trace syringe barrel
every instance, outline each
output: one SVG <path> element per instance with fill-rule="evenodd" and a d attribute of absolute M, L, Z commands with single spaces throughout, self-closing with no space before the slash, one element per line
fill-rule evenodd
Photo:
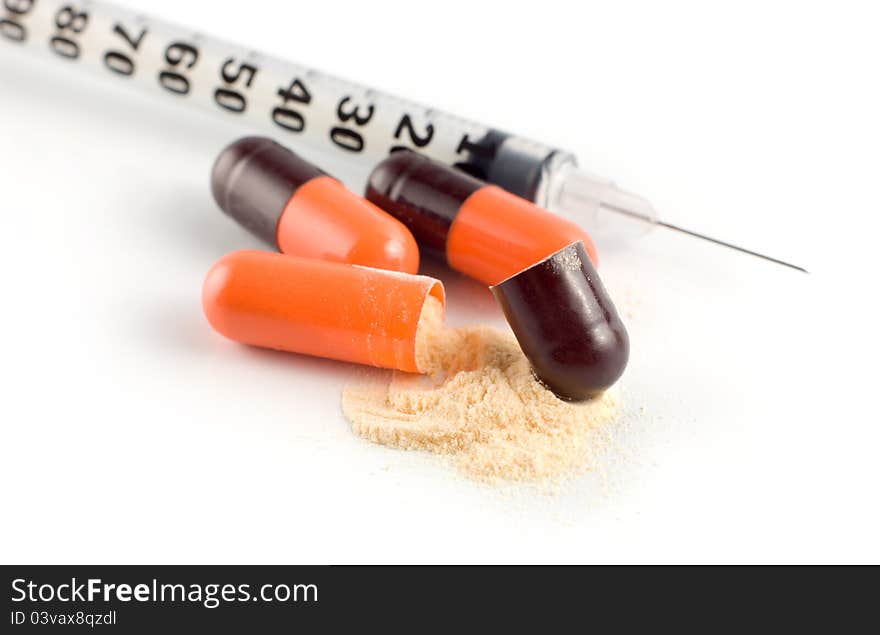
<path fill-rule="evenodd" d="M 107 3 L 78 0 L 5 0 L 0 9 L 0 33 L 5 41 L 42 52 L 70 65 L 95 68 L 118 81 L 134 83 L 186 106 L 199 106 L 273 132 L 282 143 L 336 153 L 367 170 L 397 147 L 413 148 L 433 158 L 458 166 L 480 177 L 533 200 L 540 186 L 542 166 L 555 151 L 541 144 L 529 142 L 472 122 L 294 63 L 283 61 L 241 46 L 211 37 Z"/>
<path fill-rule="evenodd" d="M 0 7 L 0 41 L 39 52 L 66 65 L 91 69 L 116 81 L 139 86 L 183 106 L 199 106 L 270 134 L 283 144 L 309 154 L 332 155 L 342 171 L 333 171 L 354 190 L 361 190 L 372 167 L 398 148 L 409 148 L 455 167 L 573 219 L 590 229 L 598 208 L 582 196 L 565 197 L 564 181 L 573 176 L 574 155 L 342 79 L 299 64 L 288 62 L 108 3 L 85 0 L 2 0 Z M 577 187 L 579 191 L 599 192 L 603 189 Z"/>

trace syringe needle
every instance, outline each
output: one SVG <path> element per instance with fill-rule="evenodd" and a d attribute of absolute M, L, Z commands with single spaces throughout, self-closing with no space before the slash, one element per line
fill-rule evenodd
<path fill-rule="evenodd" d="M 717 239 L 665 222 L 657 219 L 656 224 L 667 228 L 723 246 L 744 253 L 751 255 L 806 273 L 809 273 L 806 269 L 788 262 L 783 261 L 742 247 Z"/>
<path fill-rule="evenodd" d="M 650 204 L 642 198 L 615 188 L 608 188 L 604 193 L 601 205 L 604 208 L 640 221 L 657 225 L 717 244 L 747 254 L 806 273 L 810 273 L 805 269 L 801 267 L 739 246 L 689 230 L 673 224 L 658 219 Z"/>

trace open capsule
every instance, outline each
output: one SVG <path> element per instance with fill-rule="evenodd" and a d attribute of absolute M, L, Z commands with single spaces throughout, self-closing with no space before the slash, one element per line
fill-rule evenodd
<path fill-rule="evenodd" d="M 591 263 L 582 244 L 578 242 L 568 246 L 491 288 L 538 380 L 563 400 L 581 401 L 598 395 L 615 383 L 625 369 L 629 355 L 629 337 L 615 307 Z"/>
<path fill-rule="evenodd" d="M 423 309 L 430 295 L 443 304 L 445 300 L 442 283 L 430 277 L 258 251 L 238 251 L 225 256 L 212 267 L 203 284 L 202 301 L 205 314 L 213 328 L 230 339 L 250 345 L 412 372 L 424 372 L 417 363 L 416 340 Z"/>

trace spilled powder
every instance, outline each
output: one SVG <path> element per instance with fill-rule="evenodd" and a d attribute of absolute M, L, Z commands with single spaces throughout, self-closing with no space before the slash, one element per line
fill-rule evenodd
<path fill-rule="evenodd" d="M 560 481 L 593 468 L 604 450 L 607 428 L 617 406 L 611 394 L 577 405 L 560 400 L 536 380 L 512 333 L 488 327 L 444 328 L 442 304 L 430 297 L 422 313 L 417 336 L 417 363 L 426 375 L 387 371 L 378 379 L 348 386 L 343 393 L 343 410 L 355 433 L 374 442 L 403 449 L 445 454 L 464 475 L 481 482 L 520 481 Z"/>

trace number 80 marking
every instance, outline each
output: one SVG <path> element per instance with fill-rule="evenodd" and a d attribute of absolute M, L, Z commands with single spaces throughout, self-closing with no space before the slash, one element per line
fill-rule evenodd
<path fill-rule="evenodd" d="M 81 52 L 79 43 L 73 38 L 84 31 L 88 25 L 89 16 L 88 12 L 79 10 L 72 5 L 65 5 L 55 15 L 55 25 L 58 30 L 58 34 L 50 38 L 50 44 L 54 52 L 65 58 L 74 60 L 78 58 Z"/>

